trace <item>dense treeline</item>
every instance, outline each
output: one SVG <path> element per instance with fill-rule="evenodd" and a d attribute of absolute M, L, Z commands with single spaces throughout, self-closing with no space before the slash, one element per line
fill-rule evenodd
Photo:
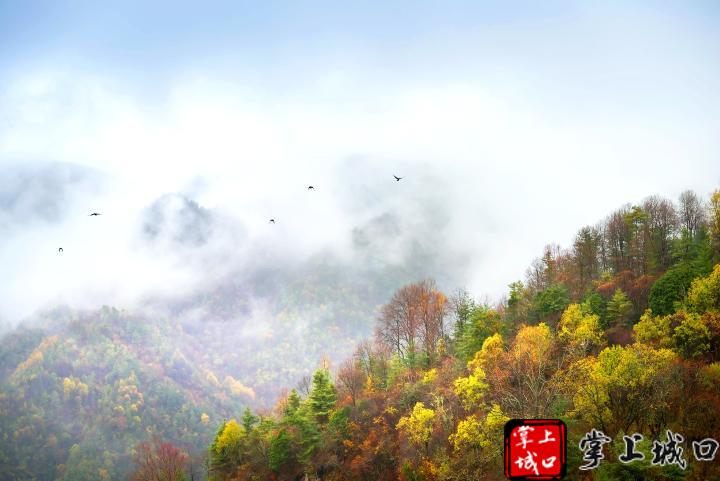
<path fill-rule="evenodd" d="M 720 478 L 720 461 L 703 462 L 692 459 L 691 441 L 720 436 L 720 192 L 716 191 L 706 204 L 692 192 L 684 192 L 676 203 L 657 197 L 620 208 L 596 226 L 582 227 L 568 250 L 549 245 L 528 270 L 525 281 L 511 284 L 508 298 L 495 306 L 475 303 L 465 291 L 448 297 L 430 280 L 401 287 L 380 312 L 375 338 L 359 345 L 353 357 L 331 371 L 326 364 L 316 371 L 311 381 L 285 395 L 270 412 L 254 413 L 247 409 L 241 417 L 221 423 L 209 451 L 209 476 L 214 480 L 488 480 L 502 480 L 502 429 L 508 418 L 559 417 L 569 426 L 569 479 L 673 479 L 704 480 Z M 661 438 L 668 428 L 685 436 L 687 468 L 651 466 L 651 440 Z M 605 448 L 605 459 L 598 469 L 581 476 L 578 440 L 593 427 L 615 440 Z M 638 432 L 646 437 L 638 446 L 646 459 L 628 465 L 616 461 L 623 448 L 622 435 Z"/>

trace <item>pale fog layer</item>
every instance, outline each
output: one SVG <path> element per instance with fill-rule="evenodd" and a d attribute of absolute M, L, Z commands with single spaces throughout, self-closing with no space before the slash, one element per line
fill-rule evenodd
<path fill-rule="evenodd" d="M 291 12 L 254 12 L 252 28 L 237 29 L 222 22 L 209 29 L 203 16 L 181 23 L 182 8 L 160 23 L 161 11 L 116 13 L 125 23 L 91 10 L 81 21 L 50 22 L 49 12 L 14 12 L 3 16 L 13 27 L 2 30 L 0 116 L 0 322 L 13 325 L 37 310 L 59 305 L 88 309 L 108 304 L 132 310 L 166 298 L 184 299 L 233 279 L 262 280 L 265 272 L 294 272 L 297 277 L 320 256 L 340 265 L 348 279 L 400 265 L 415 277 L 433 277 L 448 291 L 465 286 L 476 296 L 498 301 L 548 242 L 568 245 L 579 227 L 597 222 L 613 209 L 656 193 L 675 200 L 681 191 L 692 188 L 704 197 L 720 185 L 719 33 L 712 18 L 688 6 L 675 11 L 634 6 L 617 15 L 614 6 L 504 10 L 501 6 L 464 13 L 457 6 L 435 13 L 422 8 L 406 22 L 391 12 L 345 14 L 330 8 L 318 17 L 292 17 Z M 254 299 L 251 317 L 262 321 L 264 299 Z M 137 30 L 123 30 L 135 20 L 143 20 Z M 164 27 L 151 31 L 153 17 Z M 287 30 L 270 20 L 285 19 Z"/>

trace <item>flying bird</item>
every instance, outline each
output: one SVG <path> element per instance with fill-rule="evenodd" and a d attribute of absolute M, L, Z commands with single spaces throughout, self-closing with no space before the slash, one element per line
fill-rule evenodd
<path fill-rule="evenodd" d="M 102 215 L 102 214 L 95 212 L 92 213 L 88 215 L 91 216 L 98 216 Z"/>
<path fill-rule="evenodd" d="M 270 219 L 269 222 L 275 224 L 275 220 L 274 219 Z"/>
<path fill-rule="evenodd" d="M 314 186 L 310 185 L 308 188 L 308 190 L 314 190 Z"/>
<path fill-rule="evenodd" d="M 59 253 L 62 253 L 63 252 L 63 248 L 61 246 L 58 250 Z"/>
<path fill-rule="evenodd" d="M 399 177 L 395 175 L 392 176 L 396 179 L 396 181 L 400 182 L 399 181 L 403 178 L 401 177 Z"/>

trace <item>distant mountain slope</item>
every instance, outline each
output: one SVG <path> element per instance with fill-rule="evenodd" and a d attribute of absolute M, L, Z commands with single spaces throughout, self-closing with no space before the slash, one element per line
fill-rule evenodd
<path fill-rule="evenodd" d="M 0 340 L 0 480 L 35 479 L 42 480 L 125 479 L 133 447 L 157 434 L 190 452 L 203 453 L 220 422 L 247 405 L 257 408 L 272 405 L 283 386 L 294 385 L 314 370 L 324 356 L 336 362 L 350 355 L 358 341 L 371 334 L 377 308 L 396 287 L 418 275 L 417 270 L 403 265 L 378 267 L 354 273 L 333 255 L 317 256 L 293 269 L 257 270 L 246 276 L 228 280 L 188 298 L 154 300 L 132 313 L 109 307 L 96 311 L 80 312 L 65 308 L 54 309 L 6 333 Z"/>
<path fill-rule="evenodd" d="M 96 312 L 78 313 L 67 310 L 57 310 L 47 314 L 44 328 L 20 328 L 0 340 L 0 479 L 76 480 L 121 479 L 129 465 L 131 448 L 155 434 L 173 440 L 189 451 L 202 451 L 218 424 L 229 412 L 235 412 L 252 397 L 252 392 L 230 377 L 221 383 L 210 367 L 194 356 L 194 341 L 170 321 L 149 321 L 108 307 Z"/>
<path fill-rule="evenodd" d="M 130 313 L 107 307 L 98 311 L 78 312 L 65 308 L 53 310 L 6 332 L 0 343 L 0 480 L 35 479 L 41 480 L 124 479 L 133 446 L 157 434 L 191 452 L 204 452 L 219 422 L 247 405 L 257 408 L 273 405 L 282 387 L 295 385 L 315 370 L 324 356 L 335 362 L 348 357 L 361 339 L 371 335 L 378 309 L 399 286 L 439 269 L 447 258 L 434 251 L 438 244 L 419 237 L 397 248 L 403 253 L 394 263 L 382 260 L 382 236 L 392 236 L 392 216 L 385 214 L 354 230 L 354 258 L 348 261 L 326 251 L 292 265 L 255 265 L 250 269 L 236 271 L 187 295 L 149 299 Z"/>

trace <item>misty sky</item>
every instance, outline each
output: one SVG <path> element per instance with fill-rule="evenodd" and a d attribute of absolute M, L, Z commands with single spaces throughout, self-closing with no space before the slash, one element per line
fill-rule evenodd
<path fill-rule="evenodd" d="M 17 2 L 0 3 L 0 320 L 12 322 L 39 307 L 61 302 L 85 307 L 108 303 L 130 305 L 144 295 L 187 290 L 248 263 L 291 264 L 326 249 L 341 258 L 352 257 L 352 230 L 391 213 L 398 220 L 398 238 L 412 231 L 460 260 L 453 284 L 467 286 L 477 296 L 501 297 L 548 242 L 568 245 L 577 229 L 600 220 L 613 209 L 655 193 L 674 198 L 688 187 L 705 196 L 720 185 L 720 8 L 718 2 L 358 2 L 354 7 L 336 2 Z M 388 246 L 385 262 L 400 262 L 402 244 Z M 396 184 L 392 174 L 406 177 Z"/>

